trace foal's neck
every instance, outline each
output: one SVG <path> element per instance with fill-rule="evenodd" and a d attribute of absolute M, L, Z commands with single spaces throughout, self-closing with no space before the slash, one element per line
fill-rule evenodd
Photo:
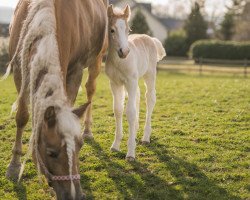
<path fill-rule="evenodd" d="M 107 59 L 109 61 L 115 62 L 119 59 L 120 59 L 118 55 L 117 50 L 115 48 L 114 44 L 111 42 L 109 42 L 108 52 Z M 110 39 L 109 41 L 111 41 Z"/>

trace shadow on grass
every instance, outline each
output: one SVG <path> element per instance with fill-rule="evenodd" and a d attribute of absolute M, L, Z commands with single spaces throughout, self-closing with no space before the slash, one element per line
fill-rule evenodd
<path fill-rule="evenodd" d="M 90 199 L 94 199 L 94 197 L 91 190 L 90 185 L 90 181 L 91 181 L 88 176 L 84 175 L 86 174 L 81 174 L 81 179 L 80 183 L 81 181 L 81 187 L 82 185 L 83 192 L 87 197 L 88 200 Z"/>
<path fill-rule="evenodd" d="M 182 199 L 182 196 L 180 192 L 174 189 L 172 185 L 169 185 L 169 183 L 159 177 L 155 175 L 149 170 L 147 165 L 139 162 L 131 162 L 132 169 L 126 169 L 121 165 L 116 162 L 112 161 L 108 155 L 104 152 L 102 148 L 97 142 L 93 141 L 87 141 L 92 147 L 96 155 L 100 160 L 100 161 L 107 171 L 108 173 L 108 177 L 111 178 L 120 194 L 120 196 L 111 198 L 124 199 L 162 199 L 166 198 L 177 199 Z M 118 153 L 113 155 L 124 160 L 126 154 Z M 94 196 L 87 196 L 87 199 L 92 199 Z"/>
<path fill-rule="evenodd" d="M 239 200 L 240 198 L 229 194 L 226 190 L 217 185 L 214 181 L 210 180 L 195 164 L 190 163 L 171 154 L 167 151 L 165 146 L 156 142 L 146 147 L 155 154 L 161 163 L 163 163 L 167 170 L 169 171 L 176 181 L 174 183 L 170 183 L 155 174 L 151 171 L 149 165 L 146 163 L 142 163 L 137 161 L 129 163 L 133 168 L 127 169 L 123 166 L 111 160 L 110 156 L 104 152 L 102 148 L 96 141 L 89 141 L 88 143 L 92 146 L 94 152 L 108 173 L 108 177 L 111 178 L 120 194 L 120 196 L 111 198 L 124 199 L 152 199 L 156 200 L 167 199 L 175 199 L 173 200 L 182 199 L 198 200 L 205 199 L 218 199 L 222 200 L 226 199 L 235 200 Z M 113 155 L 122 159 L 125 159 L 125 154 L 119 153 Z M 93 196 L 88 196 L 88 199 L 93 199 Z"/>
<path fill-rule="evenodd" d="M 154 143 L 146 147 L 151 151 L 157 156 L 160 162 L 165 164 L 165 166 L 170 172 L 172 176 L 176 178 L 176 183 L 182 187 L 182 191 L 185 193 L 186 199 L 198 199 L 196 200 L 206 199 L 235 200 L 240 200 L 240 198 L 236 196 L 231 195 L 224 189 L 219 186 L 213 181 L 208 178 L 195 164 L 190 163 L 171 154 L 167 151 L 165 146 L 158 143 Z"/>
<path fill-rule="evenodd" d="M 27 200 L 27 195 L 26 188 L 21 182 L 19 183 L 14 183 L 13 189 L 16 193 L 17 194 L 17 198 L 20 200 Z"/>

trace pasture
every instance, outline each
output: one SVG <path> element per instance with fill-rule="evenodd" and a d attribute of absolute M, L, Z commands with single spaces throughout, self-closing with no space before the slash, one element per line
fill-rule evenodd
<path fill-rule="evenodd" d="M 142 136 L 145 117 L 145 101 L 144 94 L 141 95 L 140 126 L 138 136 L 136 162 L 125 162 L 127 133 L 128 127 L 126 120 L 124 120 L 124 136 L 120 153 L 114 153 L 109 150 L 114 138 L 115 125 L 112 108 L 112 98 L 107 77 L 102 73 L 98 79 L 97 90 L 93 103 L 93 116 L 94 120 L 93 129 L 95 140 L 85 142 L 80 154 L 80 168 L 82 188 L 87 195 L 87 199 L 168 199 L 172 200 L 183 199 L 197 200 L 250 199 L 250 187 L 249 183 L 250 177 L 249 163 L 250 141 L 250 79 L 228 76 L 203 76 L 175 74 L 160 71 L 157 76 L 157 101 L 152 120 L 152 143 L 147 146 L 142 146 L 139 142 Z M 27 163 L 21 183 L 15 184 L 5 179 L 6 168 L 10 160 L 12 146 L 15 135 L 15 126 L 14 115 L 10 116 L 11 105 L 15 101 L 16 95 L 12 76 L 5 81 L 0 83 L 0 200 L 21 199 L 39 199 L 48 200 L 52 198 L 47 185 L 39 179 L 35 168 L 30 159 Z M 25 131 L 23 140 L 25 153 L 26 152 L 31 130 L 30 122 Z M 85 92 L 80 92 L 77 101 L 78 105 L 86 101 Z M 146 91 L 141 81 L 141 92 Z M 88 73 L 84 72 L 84 81 Z"/>

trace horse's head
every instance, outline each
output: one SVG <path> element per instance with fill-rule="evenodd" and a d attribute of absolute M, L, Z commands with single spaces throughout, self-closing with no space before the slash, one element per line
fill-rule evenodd
<path fill-rule="evenodd" d="M 85 199 L 81 189 L 78 161 L 78 155 L 83 143 L 81 133 L 79 118 L 83 116 L 85 111 L 89 104 L 88 103 L 74 110 L 71 110 L 66 106 L 62 108 L 55 106 L 49 106 L 45 110 L 39 133 L 33 147 L 33 158 L 39 169 L 46 177 L 50 186 L 55 190 L 58 199 L 65 199 L 70 200 L 76 199 L 78 200 Z"/>
<path fill-rule="evenodd" d="M 108 8 L 108 14 L 109 24 L 108 28 L 109 40 L 109 45 L 111 45 L 117 52 L 120 58 L 126 58 L 130 51 L 128 43 L 128 37 L 130 29 L 129 26 L 128 22 L 130 17 L 131 12 L 130 11 L 130 7 L 127 5 L 123 11 L 117 8 L 113 9 L 113 7 L 111 4 Z"/>

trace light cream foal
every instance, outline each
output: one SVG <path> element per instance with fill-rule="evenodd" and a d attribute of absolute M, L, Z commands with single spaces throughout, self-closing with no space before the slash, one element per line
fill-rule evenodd
<path fill-rule="evenodd" d="M 109 27 L 108 25 L 109 45 L 105 71 L 110 80 L 111 89 L 113 94 L 113 106 L 116 123 L 115 139 L 111 148 L 112 151 L 119 151 L 120 147 L 120 143 L 123 137 L 122 120 L 124 106 L 125 92 L 125 88 L 128 94 L 128 102 L 126 111 L 129 128 L 128 151 L 126 156 L 126 160 L 133 161 L 135 158 L 136 138 L 136 134 L 139 127 L 139 113 L 140 91 L 138 85 L 139 78 L 143 77 L 147 88 L 146 95 L 147 110 L 145 127 L 142 142 L 144 143 L 150 143 L 151 127 L 151 117 L 156 101 L 156 92 L 155 88 L 156 76 L 156 70 L 157 62 L 161 60 L 166 54 L 164 49 L 161 43 L 158 39 L 150 37 L 146 35 L 129 35 L 129 27 L 128 22 L 130 15 L 130 8 L 128 5 L 123 11 L 110 5 L 108 9 Z"/>

